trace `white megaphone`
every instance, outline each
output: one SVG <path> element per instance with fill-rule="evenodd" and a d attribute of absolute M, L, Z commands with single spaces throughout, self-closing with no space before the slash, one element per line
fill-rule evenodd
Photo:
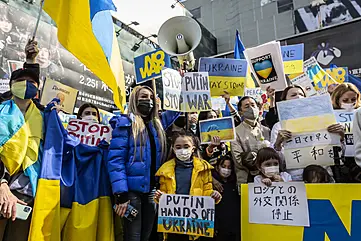
<path fill-rule="evenodd" d="M 192 18 L 184 16 L 176 16 L 166 21 L 161 27 L 158 33 L 158 43 L 162 50 L 168 54 L 172 56 L 177 56 L 181 67 L 186 63 L 187 65 L 187 69 L 190 70 L 194 68 L 195 64 L 195 59 L 192 51 L 198 46 L 201 40 L 202 34 L 201 29 L 198 23 Z"/>

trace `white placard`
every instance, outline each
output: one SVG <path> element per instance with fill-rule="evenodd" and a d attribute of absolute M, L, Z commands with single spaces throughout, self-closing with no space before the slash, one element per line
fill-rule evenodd
<path fill-rule="evenodd" d="M 300 75 L 290 80 L 292 84 L 297 85 L 298 85 L 304 88 L 307 97 L 317 95 L 317 92 L 312 84 L 312 82 L 307 75 L 303 73 L 303 74 Z"/>
<path fill-rule="evenodd" d="M 259 224 L 271 224 L 291 226 L 301 226 L 308 227 L 310 226 L 308 205 L 305 187 L 304 183 L 300 182 L 274 182 L 270 188 L 262 184 L 248 184 L 249 200 L 249 222 Z"/>
<path fill-rule="evenodd" d="M 285 146 L 284 144 L 285 149 L 291 149 L 307 147 L 311 146 L 330 145 L 340 145 L 340 136 L 336 134 L 330 133 L 325 130 L 309 133 L 302 133 L 294 135 L 293 134 L 290 140 L 286 141 Z"/>
<path fill-rule="evenodd" d="M 167 68 L 162 70 L 163 93 L 163 108 L 166 110 L 180 111 L 180 98 L 182 90 L 182 78 L 179 72 L 175 70 Z"/>
<path fill-rule="evenodd" d="M 354 157 L 355 155 L 354 140 L 352 130 L 353 125 L 354 111 L 351 112 L 343 110 L 335 110 L 335 114 L 337 122 L 341 124 L 345 129 L 345 142 L 346 146 L 345 155 L 347 157 Z"/>
<path fill-rule="evenodd" d="M 10 90 L 9 79 L 0 79 L 0 94 L 4 93 Z"/>

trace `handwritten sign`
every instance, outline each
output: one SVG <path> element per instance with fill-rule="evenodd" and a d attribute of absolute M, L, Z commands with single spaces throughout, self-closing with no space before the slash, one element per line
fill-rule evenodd
<path fill-rule="evenodd" d="M 325 70 L 321 68 L 317 61 L 314 57 L 311 57 L 311 58 L 305 61 L 304 64 L 304 73 L 306 73 L 313 83 L 314 86 L 316 91 L 319 91 L 319 93 L 327 93 L 327 90 L 329 85 L 337 83 Z"/>
<path fill-rule="evenodd" d="M 208 73 L 204 72 L 188 72 L 190 73 L 185 73 L 182 79 L 182 93 L 181 108 L 183 112 L 192 112 L 205 111 L 212 110 L 211 103 L 211 98 L 209 82 Z"/>
<path fill-rule="evenodd" d="M 348 75 L 349 77 L 348 68 L 346 67 L 338 67 L 336 68 L 331 68 L 325 69 L 325 70 L 333 80 L 338 81 L 336 82 L 340 83 L 348 82 Z"/>
<path fill-rule="evenodd" d="M 54 98 L 56 98 L 60 99 L 60 105 L 66 113 L 73 113 L 74 108 L 76 101 L 78 90 L 70 87 L 61 83 L 48 78 L 47 78 L 44 85 L 43 90 L 43 92 L 41 98 L 41 103 L 42 105 L 46 105 L 51 102 Z"/>
<path fill-rule="evenodd" d="M 74 119 L 69 121 L 67 129 L 70 135 L 74 136 L 80 139 L 80 142 L 84 144 L 92 146 L 96 146 L 103 140 L 110 142 L 111 136 L 111 127 L 104 125 L 99 124 L 88 121 L 82 120 Z"/>
<path fill-rule="evenodd" d="M 278 102 L 277 107 L 279 118 L 282 128 L 282 129 L 290 131 L 294 133 L 309 132 L 313 132 L 326 129 L 329 126 L 336 123 L 336 119 L 334 115 L 333 109 L 330 96 L 326 93 L 325 95 L 315 96 L 299 99 Z"/>
<path fill-rule="evenodd" d="M 225 117 L 223 118 L 213 119 L 201 121 L 199 123 L 200 134 L 201 140 L 201 144 L 210 143 L 211 143 L 212 139 L 212 138 L 216 136 L 220 138 L 220 140 L 226 142 L 235 140 L 235 128 L 234 121 L 233 117 Z"/>
<path fill-rule="evenodd" d="M 247 61 L 245 60 L 236 59 L 214 58 L 200 58 L 199 67 L 199 72 L 208 72 L 210 81 L 211 93 L 212 96 L 220 96 L 224 94 L 224 91 L 226 91 L 232 96 L 242 96 L 244 91 L 245 84 L 247 73 Z"/>
<path fill-rule="evenodd" d="M 335 114 L 337 122 L 344 126 L 345 130 L 345 141 L 346 147 L 345 156 L 348 157 L 355 157 L 354 140 L 352 130 L 354 114 L 354 112 L 349 112 L 342 110 L 335 110 Z"/>
<path fill-rule="evenodd" d="M 306 195 L 305 184 L 300 182 L 299 183 L 285 182 L 276 182 L 270 187 L 260 184 L 248 184 L 249 206 L 249 223 L 266 224 L 273 224 L 291 226 L 303 226 L 307 227 L 310 225 L 307 199 Z"/>
<path fill-rule="evenodd" d="M 182 89 L 182 78 L 179 72 L 175 70 L 167 68 L 162 70 L 163 93 L 163 95 L 164 109 L 167 110 L 180 111 L 180 101 Z"/>
<path fill-rule="evenodd" d="M 168 55 L 163 51 L 159 49 L 156 50 L 145 54 L 144 54 L 135 58 L 134 59 L 134 63 L 136 75 L 136 84 L 139 84 L 153 78 L 157 78 L 161 76 L 161 72 L 164 67 L 171 68 L 171 64 L 169 55 Z"/>
<path fill-rule="evenodd" d="M 248 96 L 258 99 L 256 98 L 260 98 L 265 92 L 260 88 L 245 88 L 244 96 Z"/>
<path fill-rule="evenodd" d="M 303 73 L 303 68 L 304 48 L 304 44 L 302 43 L 303 44 L 289 45 L 285 46 L 281 46 L 282 58 L 283 58 L 284 70 L 285 74 Z"/>
<path fill-rule="evenodd" d="M 324 166 L 329 166 L 334 164 L 334 157 L 335 151 L 334 147 L 340 145 L 340 136 L 336 134 L 332 134 L 325 130 L 321 130 L 321 131 L 309 133 L 304 133 L 293 135 L 291 139 L 285 143 L 284 157 L 285 155 L 286 164 L 288 169 L 299 168 L 304 168 L 309 165 L 314 164 Z"/>
<path fill-rule="evenodd" d="M 317 93 L 312 83 L 312 82 L 306 74 L 303 73 L 299 75 L 292 79 L 290 79 L 291 83 L 295 85 L 298 85 L 304 88 L 307 97 L 317 95 Z"/>
<path fill-rule="evenodd" d="M 193 235 L 198 236 L 213 237 L 214 233 L 215 205 L 214 200 L 210 197 L 182 195 L 169 195 L 165 194 L 160 197 L 158 216 L 158 232 L 160 232 Z"/>
<path fill-rule="evenodd" d="M 0 94 L 4 93 L 10 90 L 9 79 L 0 79 Z"/>

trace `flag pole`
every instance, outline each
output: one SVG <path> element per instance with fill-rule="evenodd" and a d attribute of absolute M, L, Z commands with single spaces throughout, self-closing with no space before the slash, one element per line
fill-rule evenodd
<path fill-rule="evenodd" d="M 42 10 L 44 5 L 44 0 L 41 0 L 39 12 L 36 24 L 32 38 L 32 40 L 35 40 L 36 35 L 40 21 L 41 17 Z"/>

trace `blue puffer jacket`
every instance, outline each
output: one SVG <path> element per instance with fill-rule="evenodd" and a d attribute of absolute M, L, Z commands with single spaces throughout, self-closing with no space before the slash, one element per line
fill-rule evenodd
<path fill-rule="evenodd" d="M 113 129 L 108 158 L 108 170 L 112 186 L 113 193 L 124 193 L 131 191 L 146 193 L 150 192 L 150 178 L 156 178 L 154 177 L 150 177 L 151 153 L 151 147 L 148 135 L 145 135 L 146 139 L 145 143 L 141 146 L 138 138 L 137 143 L 135 146 L 131 126 L 132 120 L 126 115 L 120 115 L 114 117 L 109 121 Z M 149 126 L 155 139 L 156 149 L 156 170 L 159 170 L 162 155 L 160 143 L 158 138 L 158 134 L 151 121 Z M 167 111 L 162 114 L 161 122 L 165 131 L 179 116 L 179 112 Z M 141 150 L 142 148 L 142 161 L 140 156 Z M 136 150 L 136 156 L 134 159 L 134 150 Z"/>

